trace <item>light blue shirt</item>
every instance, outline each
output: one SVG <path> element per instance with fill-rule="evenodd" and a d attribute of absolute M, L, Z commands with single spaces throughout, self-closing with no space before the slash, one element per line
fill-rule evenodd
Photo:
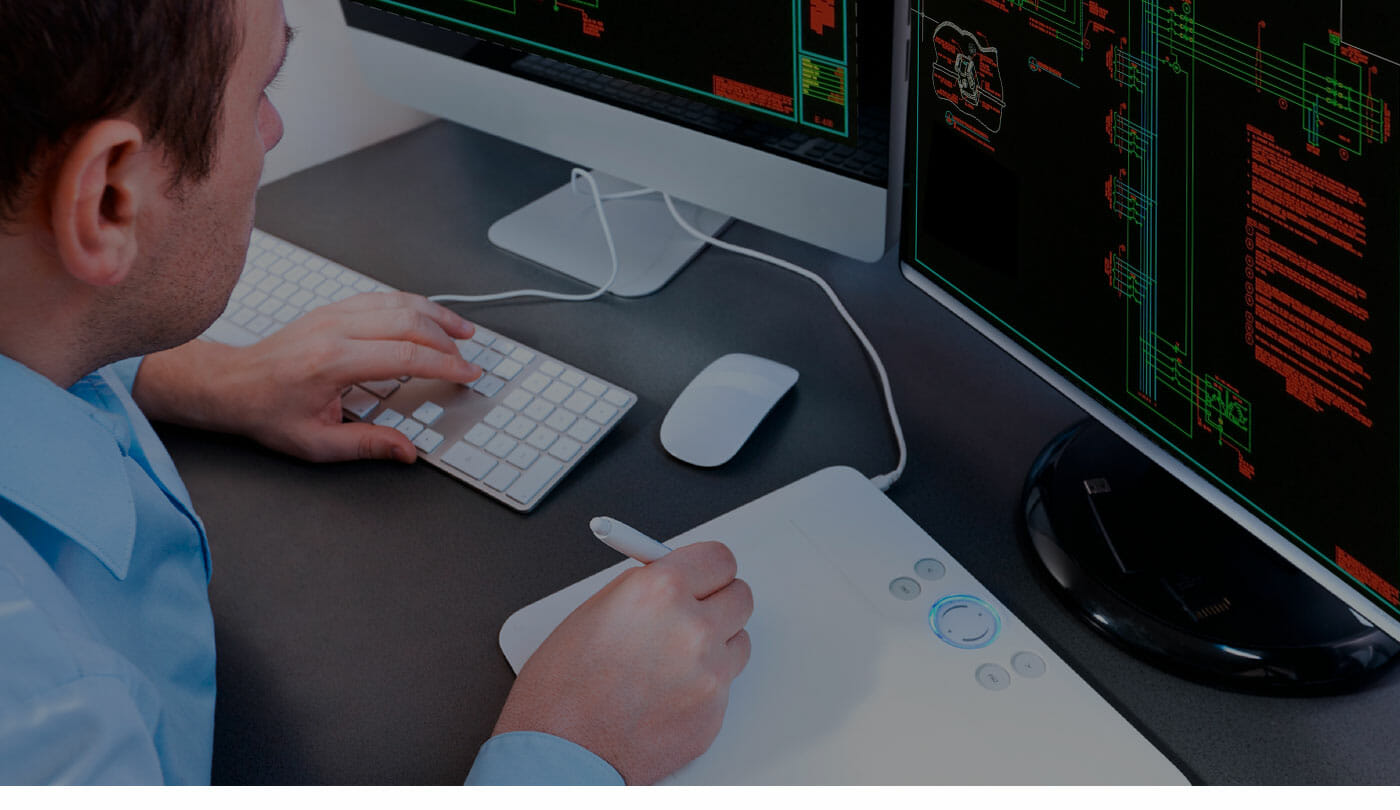
<path fill-rule="evenodd" d="M 211 767 L 215 694 L 214 632 L 207 588 L 211 571 L 207 538 L 168 452 L 129 395 L 140 360 L 125 361 L 87 376 L 66 391 L 24 366 L 0 354 L 0 592 L 0 783 L 207 784 Z M 588 750 L 552 735 L 524 732 L 494 737 L 482 747 L 467 784 L 621 784 L 617 771 Z"/>

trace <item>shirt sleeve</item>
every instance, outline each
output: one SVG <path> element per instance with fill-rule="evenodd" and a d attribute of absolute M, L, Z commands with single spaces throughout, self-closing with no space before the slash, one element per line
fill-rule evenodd
<path fill-rule="evenodd" d="M 531 731 L 517 731 L 494 736 L 483 745 L 466 780 L 466 785 L 527 785 L 532 786 L 589 785 L 620 786 L 625 784 L 619 773 L 601 757 L 574 743 L 553 735 Z"/>

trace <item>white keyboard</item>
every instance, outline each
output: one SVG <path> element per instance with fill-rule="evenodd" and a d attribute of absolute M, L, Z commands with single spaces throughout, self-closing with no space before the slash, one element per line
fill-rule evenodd
<path fill-rule="evenodd" d="M 347 418 L 393 427 L 412 440 L 423 460 L 518 511 L 530 511 L 623 417 L 637 401 L 634 393 L 479 326 L 471 339 L 456 341 L 463 358 L 484 368 L 483 376 L 468 386 L 416 378 L 362 382 L 342 394 L 342 407 Z M 244 269 L 225 311 L 202 337 L 231 345 L 247 345 L 266 337 L 312 309 L 364 292 L 389 291 L 393 288 L 264 232 L 255 230 Z"/>

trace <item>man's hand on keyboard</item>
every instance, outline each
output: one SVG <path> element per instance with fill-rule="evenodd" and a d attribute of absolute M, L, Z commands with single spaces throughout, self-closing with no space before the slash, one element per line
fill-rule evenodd
<path fill-rule="evenodd" d="M 410 463 L 418 455 L 411 441 L 396 429 L 371 424 L 342 422 L 340 392 L 353 383 L 413 376 L 467 383 L 481 376 L 481 368 L 462 359 L 453 340 L 470 338 L 475 328 L 455 313 L 422 297 L 405 293 L 367 293 L 316 309 L 253 345 L 239 348 L 199 341 L 146 357 L 138 376 L 134 396 L 151 419 L 246 435 L 271 448 L 314 462 L 387 457 Z"/>
<path fill-rule="evenodd" d="M 736 578 L 737 564 L 731 550 L 719 543 L 698 543 L 678 549 L 650 565 L 627 570 L 570 615 L 526 662 L 506 702 L 493 733 L 527 730 L 549 732 L 583 746 L 612 764 L 629 784 L 651 783 L 668 775 L 704 752 L 719 733 L 731 683 L 750 659 L 750 639 L 744 627 L 754 608 L 749 585 Z"/>

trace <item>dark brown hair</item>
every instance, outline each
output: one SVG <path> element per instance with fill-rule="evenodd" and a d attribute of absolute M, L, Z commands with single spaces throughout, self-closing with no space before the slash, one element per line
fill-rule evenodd
<path fill-rule="evenodd" d="M 12 218 L 53 154 L 94 122 L 128 112 L 134 114 L 149 141 L 164 146 L 173 170 L 172 185 L 208 177 L 213 162 L 224 90 L 240 43 L 232 0 L 0 0 L 0 225 Z"/>

